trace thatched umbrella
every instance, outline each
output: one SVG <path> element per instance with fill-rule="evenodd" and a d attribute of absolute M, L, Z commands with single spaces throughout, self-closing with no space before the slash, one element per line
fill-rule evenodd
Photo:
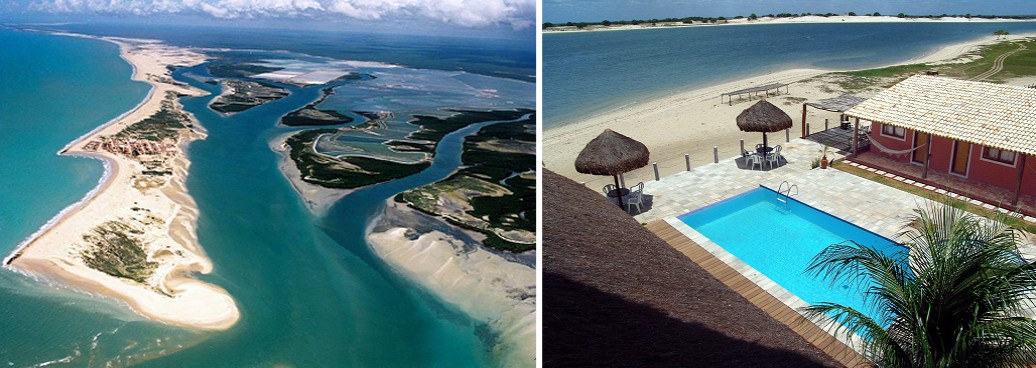
<path fill-rule="evenodd" d="M 615 182 L 616 188 L 620 190 L 618 175 L 647 165 L 649 161 L 649 151 L 644 144 L 631 138 L 615 132 L 610 129 L 606 129 L 601 134 L 589 142 L 580 153 L 575 162 L 576 170 L 581 173 L 597 175 L 613 175 Z M 622 195 L 619 191 L 619 206 L 622 207 Z"/>
<path fill-rule="evenodd" d="M 739 130 L 747 132 L 762 132 L 764 136 L 763 143 L 764 147 L 768 147 L 766 133 L 777 132 L 786 129 L 791 128 L 793 124 L 790 116 L 782 110 L 763 99 L 741 112 L 736 119 Z"/>

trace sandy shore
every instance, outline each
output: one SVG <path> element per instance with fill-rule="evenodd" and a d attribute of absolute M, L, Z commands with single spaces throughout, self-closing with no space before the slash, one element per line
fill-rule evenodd
<path fill-rule="evenodd" d="M 484 249 L 477 240 L 441 221 L 407 209 L 401 204 L 395 204 L 391 199 L 387 201 L 386 215 L 375 221 L 368 233 L 367 239 L 374 252 L 397 272 L 477 320 L 487 324 L 498 334 L 498 342 L 491 351 L 501 367 L 526 367 L 535 365 L 536 347 L 536 270 L 518 258 L 535 258 L 533 250 L 522 255 L 498 254 Z"/>
<path fill-rule="evenodd" d="M 205 56 L 191 51 L 164 45 L 157 41 L 116 38 L 100 38 L 120 45 L 120 55 L 134 67 L 133 79 L 151 84 L 151 90 L 146 98 L 135 108 L 69 144 L 60 154 L 98 158 L 106 163 L 106 174 L 99 186 L 80 203 L 63 211 L 42 230 L 25 241 L 5 262 L 11 268 L 60 282 L 81 291 L 109 296 L 126 303 L 136 312 L 149 318 L 173 325 L 204 329 L 227 329 L 241 317 L 234 300 L 225 290 L 191 277 L 195 272 L 210 273 L 214 266 L 198 244 L 194 228 L 198 213 L 197 207 L 183 185 L 189 162 L 182 151 L 190 140 L 204 138 L 204 133 L 197 125 L 180 144 L 172 162 L 172 175 L 153 177 L 141 173 L 146 169 L 138 160 L 100 150 L 86 150 L 86 143 L 114 134 L 160 110 L 168 93 L 202 96 L 205 92 L 171 80 L 167 65 L 195 65 L 205 61 Z M 83 238 L 100 225 L 111 221 L 130 224 L 145 246 L 148 260 L 158 263 L 155 272 L 143 283 L 118 278 L 86 266 L 80 253 L 89 246 Z"/>
<path fill-rule="evenodd" d="M 323 215 L 332 205 L 345 196 L 358 189 L 352 189 L 330 188 L 312 184 L 302 180 L 301 173 L 290 156 L 290 147 L 287 146 L 286 139 L 300 131 L 293 131 L 277 137 L 270 142 L 271 149 L 277 153 L 280 159 L 279 167 L 281 171 L 289 181 L 311 212 L 318 215 Z"/>
<path fill-rule="evenodd" d="M 596 176 L 578 173 L 574 167 L 575 159 L 586 144 L 605 129 L 611 129 L 644 143 L 651 152 L 651 162 L 657 162 L 661 176 L 669 175 L 686 169 L 684 154 L 689 154 L 692 168 L 712 162 L 714 146 L 722 159 L 740 154 L 740 139 L 744 139 L 746 148 L 762 142 L 762 134 L 741 132 L 736 125 L 736 116 L 757 100 L 749 98 L 742 100 L 735 99 L 732 106 L 720 101 L 721 93 L 778 82 L 791 83 L 786 94 L 783 88 L 780 95 L 766 97 L 769 101 L 791 115 L 794 125 L 789 134 L 793 140 L 801 135 L 802 102 L 837 97 L 842 91 L 817 77 L 833 71 L 814 69 L 796 69 L 754 77 L 710 87 L 678 92 L 659 99 L 638 103 L 580 121 L 543 131 L 542 158 L 546 168 L 596 189 L 613 181 L 612 177 Z M 931 54 L 911 60 L 905 63 L 926 63 L 949 62 L 982 45 L 999 42 L 990 36 L 945 47 Z M 837 125 L 839 114 L 810 108 L 807 113 L 807 120 L 813 132 L 822 126 L 825 118 Z M 627 186 L 641 181 L 653 180 L 654 175 L 650 165 L 624 175 Z M 785 140 L 785 133 L 772 133 L 768 135 L 770 143 L 782 144 Z M 1025 35 L 1016 35 L 1009 38 L 1015 39 Z M 870 97 L 867 93 L 857 95 Z"/>
<path fill-rule="evenodd" d="M 557 26 L 544 30 L 544 33 L 548 33 L 633 30 L 687 27 L 749 25 L 782 24 L 799 23 L 920 23 L 943 22 L 1008 22 L 1035 21 L 1030 19 L 1026 20 L 998 18 L 991 19 L 981 18 L 950 17 L 932 18 L 902 18 L 886 15 L 881 16 L 859 15 L 854 16 L 842 15 L 835 15 L 828 17 L 816 15 L 780 18 L 772 17 L 760 17 L 751 21 L 746 18 L 734 19 L 729 19 L 720 22 L 707 24 L 701 23 L 688 24 L 680 22 L 667 22 L 618 25 L 607 26 L 597 25 L 580 28 L 573 26 Z"/>

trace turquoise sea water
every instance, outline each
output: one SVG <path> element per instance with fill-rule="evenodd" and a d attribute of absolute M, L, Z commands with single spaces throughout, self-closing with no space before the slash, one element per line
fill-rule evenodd
<path fill-rule="evenodd" d="M 295 129 L 275 125 L 279 117 L 316 99 L 322 86 L 290 87 L 291 96 L 229 117 L 219 115 L 205 107 L 213 95 L 181 101 L 209 131 L 208 139 L 192 143 L 186 151 L 192 162 L 186 186 L 201 210 L 197 230 L 200 242 L 215 265 L 215 272 L 199 278 L 225 288 L 237 301 L 243 317 L 232 329 L 220 332 L 197 332 L 143 320 L 111 300 L 82 295 L 42 283 L 8 270 L 0 270 L 0 309 L 4 323 L 0 338 L 0 365 L 28 366 L 50 361 L 68 361 L 70 366 L 88 366 L 139 361 L 150 354 L 147 366 L 178 367 L 354 366 L 359 367 L 472 367 L 497 365 L 488 352 L 495 340 L 490 330 L 397 275 L 371 253 L 364 239 L 367 222 L 380 211 L 383 201 L 397 192 L 442 179 L 458 167 L 462 138 L 479 127 L 472 127 L 449 136 L 438 146 L 434 166 L 420 174 L 357 191 L 332 207 L 324 217 L 313 216 L 278 169 L 279 157 L 269 148 L 272 139 Z M 146 95 L 147 85 L 129 81 L 130 66 L 117 57 L 117 47 L 105 42 L 0 29 L 2 88 L 0 153 L 4 191 L 0 195 L 0 251 L 7 253 L 64 207 L 78 200 L 96 184 L 103 172 L 99 161 L 55 156 L 56 150 L 89 130 L 132 107 Z M 178 70 L 174 77 L 215 93 L 220 89 L 186 75 L 207 75 L 203 67 Z M 75 104 L 63 104 L 61 96 L 75 97 Z"/>
<path fill-rule="evenodd" d="M 604 32 L 558 33 L 543 34 L 543 123 L 545 129 L 577 121 L 631 104 L 647 101 L 679 91 L 699 88 L 794 68 L 814 68 L 836 70 L 859 69 L 900 63 L 927 54 L 947 45 L 991 36 L 994 30 L 1003 29 L 1015 34 L 1036 32 L 1036 22 L 910 23 L 782 24 L 678 28 Z"/>
<path fill-rule="evenodd" d="M 826 280 L 805 272 L 811 260 L 828 245 L 851 241 L 890 253 L 903 249 L 892 241 L 794 200 L 788 201 L 788 206 L 776 200 L 776 192 L 765 188 L 758 188 L 680 217 L 679 219 L 739 259 L 808 303 L 831 302 L 851 307 L 877 318 L 863 301 L 862 288 L 856 285 L 838 283 L 833 285 Z"/>

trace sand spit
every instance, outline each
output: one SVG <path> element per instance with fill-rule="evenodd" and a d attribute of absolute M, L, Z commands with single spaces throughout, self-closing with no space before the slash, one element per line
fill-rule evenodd
<path fill-rule="evenodd" d="M 197 207 L 183 185 L 189 162 L 183 150 L 191 140 L 204 138 L 204 133 L 191 116 L 193 127 L 180 137 L 178 147 L 156 155 L 173 155 L 171 174 L 160 176 L 145 175 L 146 166 L 139 159 L 94 148 L 88 150 L 87 145 L 113 135 L 159 111 L 169 94 L 202 95 L 206 93 L 173 80 L 167 66 L 190 66 L 205 62 L 205 56 L 192 51 L 163 44 L 158 41 L 121 38 L 97 38 L 120 45 L 120 55 L 134 67 L 132 79 L 150 84 L 151 90 L 145 100 L 132 110 L 112 120 L 68 145 L 59 153 L 66 155 L 94 157 L 105 162 L 106 173 L 98 187 L 82 201 L 59 214 L 47 227 L 25 241 L 4 263 L 9 267 L 67 285 L 78 290 L 109 296 L 126 303 L 136 312 L 149 318 L 173 325 L 203 329 L 227 329 L 241 317 L 235 302 L 225 290 L 193 278 L 191 274 L 212 272 L 213 265 L 198 244 L 194 228 L 198 214 Z M 83 254 L 91 245 L 83 238 L 105 223 L 125 223 L 143 246 L 148 262 L 154 262 L 154 272 L 142 282 L 111 276 L 86 265 Z M 180 104 L 173 102 L 173 110 L 181 110 Z M 95 38 L 89 36 L 62 34 L 72 36 Z"/>
<path fill-rule="evenodd" d="M 367 241 L 377 255 L 403 276 L 433 293 L 441 299 L 491 327 L 498 334 L 498 343 L 491 349 L 494 356 L 503 367 L 525 367 L 535 365 L 536 346 L 536 272 L 534 268 L 520 262 L 520 256 L 494 253 L 483 248 L 477 241 L 437 219 L 399 208 L 389 199 L 386 213 L 368 232 Z"/>

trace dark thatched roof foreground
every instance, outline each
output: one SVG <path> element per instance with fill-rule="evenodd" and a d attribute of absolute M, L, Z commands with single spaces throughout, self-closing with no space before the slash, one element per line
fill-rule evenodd
<path fill-rule="evenodd" d="M 618 175 L 647 165 L 649 161 L 649 151 L 644 144 L 631 138 L 615 132 L 610 129 L 606 129 L 601 134 L 589 142 L 580 153 L 575 162 L 575 166 L 578 172 L 596 175 Z"/>
<path fill-rule="evenodd" d="M 542 269 L 543 276 L 542 313 L 543 367 L 604 366 L 641 367 L 835 367 L 840 365 L 785 326 L 770 317 L 667 244 L 597 193 L 555 173 L 544 170 Z"/>
<path fill-rule="evenodd" d="M 790 116 L 779 108 L 764 100 L 760 101 L 741 112 L 736 119 L 737 125 L 741 131 L 771 133 L 791 128 L 793 124 Z"/>

